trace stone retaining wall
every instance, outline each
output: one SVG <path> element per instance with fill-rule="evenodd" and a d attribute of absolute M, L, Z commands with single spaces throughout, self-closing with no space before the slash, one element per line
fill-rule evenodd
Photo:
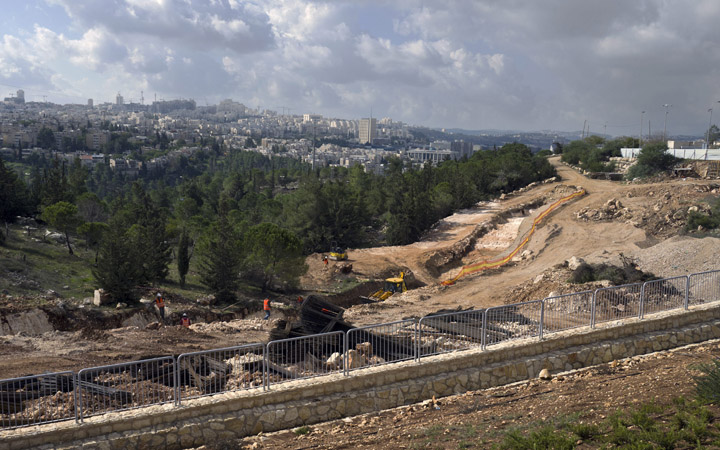
<path fill-rule="evenodd" d="M 33 448 L 46 449 L 94 448 L 105 449 L 131 448 L 148 449 L 160 448 L 177 449 L 234 439 L 258 433 L 290 428 L 420 402 L 435 396 L 439 397 L 506 384 L 536 377 L 543 368 L 556 372 L 580 368 L 708 340 L 720 337 L 720 304 L 696 308 L 688 312 L 667 313 L 642 320 L 631 319 L 594 330 L 582 329 L 548 335 L 543 341 L 531 340 L 516 341 L 492 346 L 485 351 L 473 350 L 423 358 L 419 363 L 405 362 L 351 372 L 350 376 L 334 375 L 270 386 L 270 391 L 251 390 L 186 401 L 182 406 L 161 405 L 89 418 L 84 423 L 64 422 L 0 432 L 0 450 Z"/>

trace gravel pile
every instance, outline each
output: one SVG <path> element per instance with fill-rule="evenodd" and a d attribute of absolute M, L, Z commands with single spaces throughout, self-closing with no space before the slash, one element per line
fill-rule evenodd
<path fill-rule="evenodd" d="M 637 250 L 630 255 L 638 260 L 638 268 L 643 271 L 651 272 L 658 276 L 667 277 L 683 275 L 711 270 L 720 270 L 720 239 L 709 237 L 699 239 L 686 236 L 677 236 L 666 240 L 654 246 L 644 249 Z"/>

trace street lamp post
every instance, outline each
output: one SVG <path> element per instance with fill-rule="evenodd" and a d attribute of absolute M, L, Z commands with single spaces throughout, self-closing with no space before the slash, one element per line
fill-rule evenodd
<path fill-rule="evenodd" d="M 709 137 L 710 129 L 712 125 L 712 118 L 713 108 L 709 108 L 708 111 L 710 114 L 709 124 L 708 129 L 706 135 L 706 150 L 709 149 L 710 141 L 709 142 Z"/>
<path fill-rule="evenodd" d="M 640 131 L 639 142 L 639 148 L 642 148 L 642 138 L 643 120 L 643 116 L 645 112 L 646 111 L 641 111 Z"/>
<path fill-rule="evenodd" d="M 709 108 L 708 111 L 710 113 L 710 117 L 708 129 L 706 135 L 706 160 L 707 158 L 707 150 L 709 149 L 710 143 L 710 130 L 712 126 L 712 116 L 713 108 Z M 717 101 L 717 103 L 720 103 L 720 101 Z"/>
<path fill-rule="evenodd" d="M 667 141 L 666 127 L 667 123 L 667 118 L 669 111 L 669 107 L 673 106 L 670 104 L 663 104 L 665 105 L 661 105 L 666 108 L 665 116 L 663 132 L 663 140 Z"/>

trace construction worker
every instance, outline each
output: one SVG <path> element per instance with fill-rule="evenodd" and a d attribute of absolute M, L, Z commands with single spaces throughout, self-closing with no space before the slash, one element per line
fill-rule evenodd
<path fill-rule="evenodd" d="M 328 264 L 328 258 L 327 256 L 323 256 L 323 261 L 326 268 L 327 268 Z"/>
<path fill-rule="evenodd" d="M 187 314 L 188 313 L 183 313 L 181 320 L 181 325 L 187 328 L 189 328 L 191 322 Z"/>
<path fill-rule="evenodd" d="M 302 296 L 298 296 L 297 301 L 300 305 L 303 301 L 303 297 Z"/>
<path fill-rule="evenodd" d="M 264 320 L 268 320 L 270 316 L 271 309 L 270 302 L 269 298 L 265 298 L 263 302 L 263 308 L 266 314 L 264 318 Z"/>
<path fill-rule="evenodd" d="M 164 322 L 165 316 L 165 303 L 163 298 L 160 292 L 158 292 L 155 299 L 155 303 L 159 311 L 160 316 L 163 322 Z"/>

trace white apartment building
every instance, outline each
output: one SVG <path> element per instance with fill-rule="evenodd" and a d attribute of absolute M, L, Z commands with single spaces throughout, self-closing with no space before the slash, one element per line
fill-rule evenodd
<path fill-rule="evenodd" d="M 377 135 L 377 120 L 374 118 L 363 118 L 359 120 L 358 135 L 358 139 L 361 144 L 367 143 L 372 144 L 374 139 Z"/>

